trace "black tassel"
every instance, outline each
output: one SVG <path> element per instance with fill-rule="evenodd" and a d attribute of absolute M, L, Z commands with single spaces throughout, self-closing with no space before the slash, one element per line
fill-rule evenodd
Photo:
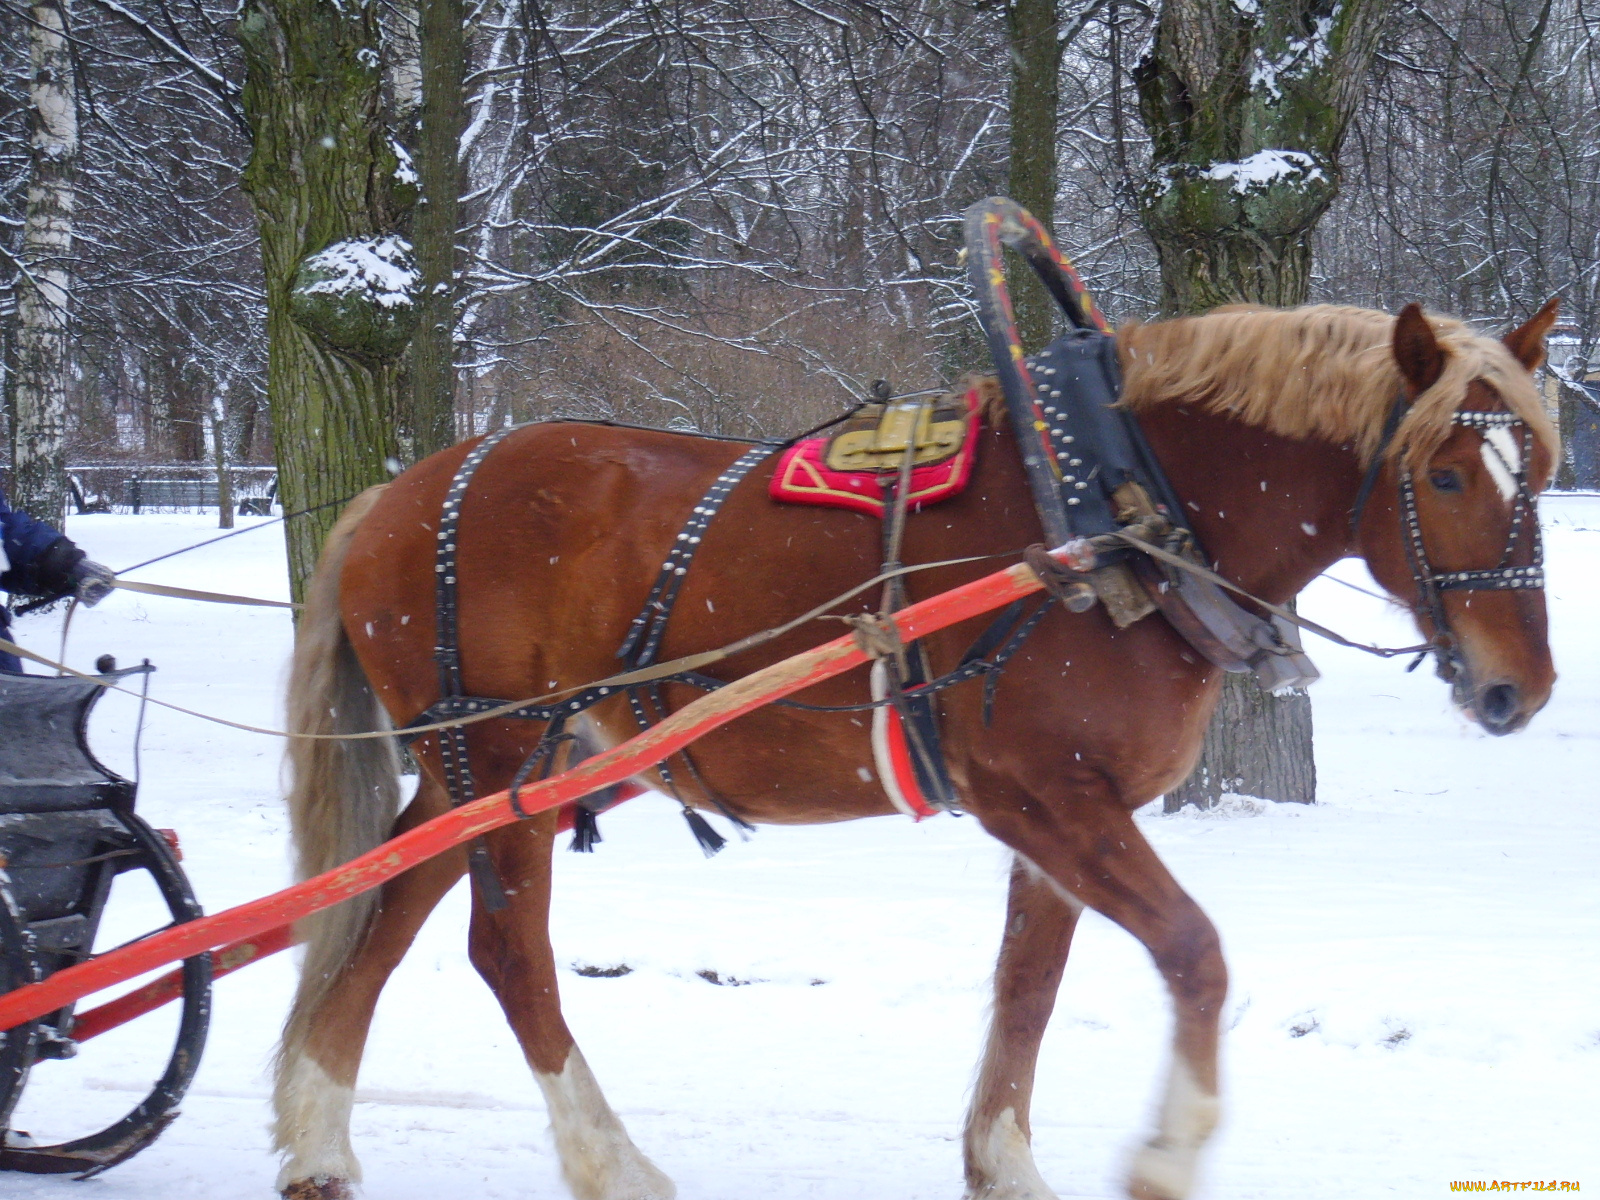
<path fill-rule="evenodd" d="M 593 853 L 595 844 L 603 841 L 598 825 L 597 814 L 581 804 L 576 807 L 573 829 L 573 835 L 568 851 L 580 853 Z"/>
<path fill-rule="evenodd" d="M 685 806 L 682 811 L 692 833 L 706 857 L 712 857 L 725 846 L 726 841 L 697 811 Z"/>

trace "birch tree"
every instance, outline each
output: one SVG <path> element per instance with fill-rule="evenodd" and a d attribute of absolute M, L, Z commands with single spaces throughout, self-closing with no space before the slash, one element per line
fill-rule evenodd
<path fill-rule="evenodd" d="M 69 42 L 70 0 L 35 0 L 30 10 L 30 153 L 25 220 L 18 271 L 16 356 L 12 385 L 14 492 L 12 504 L 60 528 L 65 522 L 67 499 L 64 452 L 67 399 L 71 361 L 69 338 L 76 167 L 79 141 L 77 100 Z"/>

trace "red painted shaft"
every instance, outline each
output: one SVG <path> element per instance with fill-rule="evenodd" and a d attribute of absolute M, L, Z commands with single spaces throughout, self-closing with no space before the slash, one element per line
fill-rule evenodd
<path fill-rule="evenodd" d="M 95 1008 L 75 1016 L 70 1037 L 77 1042 L 86 1041 L 180 998 L 184 990 L 183 970 L 179 968 L 147 984 Z M 211 952 L 213 980 L 286 949 L 293 943 L 292 926 L 283 925 L 252 937 L 241 939 Z"/>
<path fill-rule="evenodd" d="M 129 993 L 75 1016 L 71 1036 L 77 1042 L 86 1041 L 182 997 L 184 989 L 184 972 L 179 968 Z M 294 942 L 292 925 L 285 925 L 267 931 L 258 937 L 245 938 L 211 952 L 213 980 L 289 948 Z M 563 806 L 558 823 L 558 833 L 570 830 L 574 824 L 576 805 Z M 612 807 L 647 790 L 635 784 L 623 784 Z"/>
<path fill-rule="evenodd" d="M 174 961 L 255 936 L 351 898 L 448 849 L 520 819 L 509 802 L 509 791 L 501 791 L 447 812 L 334 869 L 257 900 L 163 931 L 0 996 L 0 1029 L 8 1029 L 51 1012 L 82 997 Z M 551 809 L 644 771 L 712 730 L 762 706 L 870 661 L 851 636 L 845 636 L 757 671 L 695 701 L 634 738 L 559 775 L 520 788 L 520 806 L 525 815 Z M 1035 574 L 1022 563 L 910 606 L 893 616 L 902 638 L 908 641 L 1000 607 L 1043 587 Z"/>

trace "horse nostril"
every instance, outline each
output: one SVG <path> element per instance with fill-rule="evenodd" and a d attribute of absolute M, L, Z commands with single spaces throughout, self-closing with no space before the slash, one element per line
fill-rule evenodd
<path fill-rule="evenodd" d="M 1486 687 L 1480 695 L 1477 707 L 1483 723 L 1493 731 L 1502 731 L 1516 715 L 1518 704 L 1518 690 L 1515 685 L 1502 683 Z"/>

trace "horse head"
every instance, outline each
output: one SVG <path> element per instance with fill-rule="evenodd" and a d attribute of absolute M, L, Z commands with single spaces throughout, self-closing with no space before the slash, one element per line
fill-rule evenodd
<path fill-rule="evenodd" d="M 1532 373 L 1544 360 L 1544 338 L 1557 316 L 1554 300 L 1499 343 L 1442 331 L 1412 303 L 1396 319 L 1391 350 L 1402 382 L 1387 441 L 1375 450 L 1373 503 L 1357 514 L 1356 538 L 1375 580 L 1412 612 L 1420 629 L 1433 644 L 1439 675 L 1452 684 L 1453 699 L 1492 735 L 1521 730 L 1548 700 L 1555 677 L 1549 649 L 1536 495 L 1550 482 L 1557 440 L 1533 388 Z"/>

